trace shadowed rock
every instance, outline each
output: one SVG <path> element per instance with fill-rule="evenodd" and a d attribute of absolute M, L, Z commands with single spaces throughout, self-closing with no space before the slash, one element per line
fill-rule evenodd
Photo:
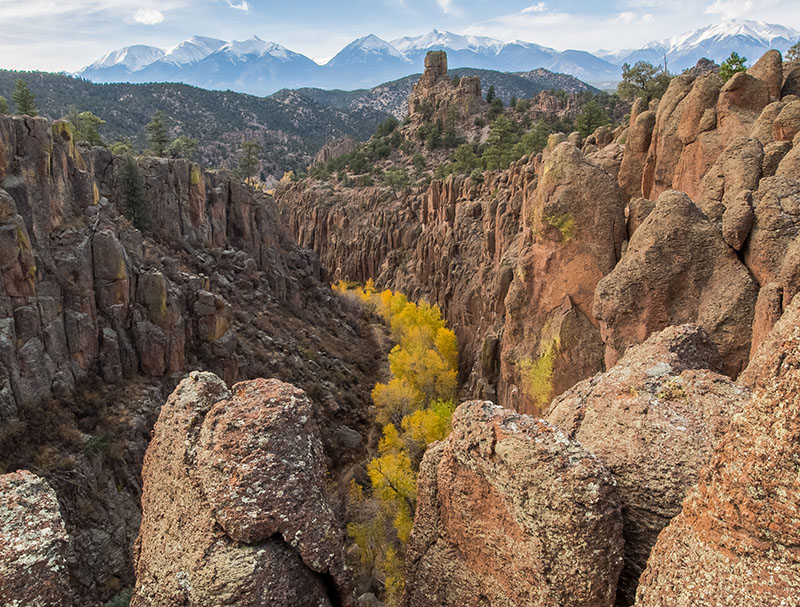
<path fill-rule="evenodd" d="M 743 377 L 746 384 L 754 388 L 752 400 L 732 421 L 728 431 L 715 450 L 710 463 L 702 471 L 699 483 L 686 500 L 682 511 L 659 536 L 637 591 L 637 607 L 738 607 L 744 605 L 778 607 L 796 604 L 800 591 L 800 507 L 797 465 L 800 454 L 800 300 L 796 300 L 767 338 Z"/>
<path fill-rule="evenodd" d="M 720 361 L 715 347 L 705 332 L 694 324 L 668 328 L 632 349 L 609 371 L 579 383 L 554 401 L 546 417 L 548 421 L 562 429 L 606 464 L 616 480 L 622 505 L 625 546 L 625 563 L 618 586 L 618 604 L 632 604 L 639 577 L 659 533 L 680 510 L 685 495 L 698 478 L 700 469 L 709 459 L 714 445 L 724 431 L 731 416 L 743 407 L 749 393 L 726 377 L 709 370 L 718 367 Z"/>

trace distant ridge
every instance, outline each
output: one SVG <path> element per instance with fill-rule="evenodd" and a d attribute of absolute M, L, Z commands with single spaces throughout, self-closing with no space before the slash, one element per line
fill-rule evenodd
<path fill-rule="evenodd" d="M 130 46 L 111 52 L 76 74 L 95 82 L 179 82 L 216 90 L 230 90 L 264 96 L 284 88 L 308 87 L 349 90 L 369 88 L 422 71 L 425 56 L 429 50 L 446 50 L 450 67 L 484 69 L 505 72 L 522 72 L 543 68 L 553 72 L 567 74 L 599 87 L 613 87 L 620 77 L 622 64 L 643 60 L 662 65 L 665 59 L 673 73 L 692 66 L 703 56 L 721 62 L 734 50 L 754 61 L 772 47 L 784 52 L 800 39 L 800 31 L 785 26 L 753 21 L 733 20 L 705 27 L 664 40 L 651 42 L 640 49 L 589 52 L 576 50 L 561 51 L 525 41 L 506 42 L 482 36 L 465 36 L 446 31 L 433 30 L 424 35 L 403 37 L 388 42 L 372 34 L 351 42 L 323 66 L 278 44 L 255 37 L 242 41 L 226 41 L 196 36 L 168 49 L 139 45 Z"/>

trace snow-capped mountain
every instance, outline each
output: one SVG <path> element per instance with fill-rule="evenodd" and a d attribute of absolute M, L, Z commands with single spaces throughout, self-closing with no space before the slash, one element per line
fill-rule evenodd
<path fill-rule="evenodd" d="M 733 50 L 748 58 L 751 62 L 756 60 L 769 49 L 775 49 L 784 52 L 800 39 L 800 31 L 784 26 L 749 20 L 730 20 L 722 23 L 705 27 L 667 39 L 651 42 L 641 49 L 621 51 L 613 53 L 598 54 L 606 60 L 617 64 L 632 63 L 642 60 L 661 65 L 666 58 L 670 70 L 674 72 L 694 66 L 698 59 L 705 57 L 719 62 L 724 61 Z"/>
<path fill-rule="evenodd" d="M 116 67 L 122 67 L 126 68 L 130 71 L 136 71 L 159 59 L 165 55 L 165 51 L 159 48 L 145 45 L 134 45 L 111 52 L 89 66 L 90 68 L 100 69 Z"/>
<path fill-rule="evenodd" d="M 97 82 L 182 82 L 212 89 L 229 89 L 259 95 L 270 94 L 281 88 L 310 87 L 349 89 L 370 87 L 422 71 L 427 51 L 446 50 L 450 68 L 468 67 L 511 72 L 521 72 L 541 68 L 571 75 L 597 86 L 612 86 L 621 77 L 620 65 L 642 60 L 661 65 L 666 60 L 672 73 L 693 66 L 702 56 L 721 62 L 734 50 L 754 62 L 770 47 L 785 51 L 800 39 L 800 32 L 788 27 L 752 21 L 726 21 L 667 39 L 652 42 L 641 49 L 590 53 L 576 50 L 562 51 L 524 41 L 505 42 L 488 37 L 459 35 L 451 32 L 434 30 L 424 35 L 405 37 L 388 42 L 374 35 L 368 35 L 349 44 L 323 66 L 278 44 L 255 37 L 242 41 L 225 41 L 197 36 L 166 49 L 140 45 L 127 47 L 110 53 L 77 74 Z"/>
<path fill-rule="evenodd" d="M 213 38 L 195 36 L 167 50 L 164 56 L 158 60 L 177 65 L 184 65 L 200 61 L 211 54 L 219 50 L 227 44 L 225 41 Z"/>
<path fill-rule="evenodd" d="M 426 34 L 413 37 L 405 37 L 394 40 L 391 43 L 396 49 L 407 56 L 439 47 L 454 51 L 460 51 L 469 50 L 476 53 L 486 53 L 492 51 L 496 54 L 505 43 L 499 40 L 486 37 L 474 36 L 464 36 L 445 31 L 445 33 L 435 29 Z"/>
<path fill-rule="evenodd" d="M 414 71 L 410 60 L 405 57 L 395 46 L 374 35 L 370 35 L 354 41 L 345 47 L 325 65 L 328 77 L 324 84 L 328 86 L 341 88 L 340 82 L 345 81 L 352 87 L 360 88 L 373 86 L 377 83 L 389 81 L 409 74 Z"/>

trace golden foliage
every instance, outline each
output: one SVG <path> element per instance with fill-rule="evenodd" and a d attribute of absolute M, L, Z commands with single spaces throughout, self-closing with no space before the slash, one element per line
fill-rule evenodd
<path fill-rule="evenodd" d="M 376 384 L 372 392 L 378 420 L 384 427 L 377 454 L 367 465 L 373 503 L 371 508 L 364 509 L 363 504 L 371 499 L 364 496 L 364 488 L 353 481 L 350 490 L 350 506 L 361 504 L 362 519 L 348 524 L 348 534 L 358 547 L 361 565 L 371 572 L 379 572 L 384 578 L 384 600 L 388 606 L 400 604 L 404 590 L 404 551 L 412 529 L 416 503 L 416 486 L 418 467 L 424 449 L 432 442 L 445 439 L 449 435 L 457 390 L 458 345 L 456 335 L 447 328 L 439 308 L 424 301 L 410 302 L 404 294 L 386 290 L 378 293 L 371 279 L 362 287 L 341 281 L 331 286 L 341 296 L 355 297 L 375 311 L 390 326 L 396 344 L 389 355 L 390 378 L 388 382 Z"/>

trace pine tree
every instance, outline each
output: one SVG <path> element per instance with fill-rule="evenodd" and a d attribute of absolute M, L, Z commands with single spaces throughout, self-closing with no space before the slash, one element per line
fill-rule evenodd
<path fill-rule="evenodd" d="M 181 158 L 192 159 L 198 147 L 198 141 L 182 134 L 170 143 L 167 149 L 169 156 L 173 158 Z"/>
<path fill-rule="evenodd" d="M 797 42 L 787 51 L 786 56 L 786 60 L 790 62 L 795 62 L 800 60 L 800 42 Z"/>
<path fill-rule="evenodd" d="M 486 98 L 486 102 L 491 103 L 496 97 L 496 91 L 494 85 L 491 85 L 488 90 Z"/>
<path fill-rule="evenodd" d="M 73 127 L 75 134 L 75 140 L 79 142 L 86 142 L 92 145 L 103 145 L 102 139 L 98 131 L 98 127 L 106 123 L 105 121 L 89 111 L 79 112 L 73 104 L 69 109 L 66 117 Z"/>
<path fill-rule="evenodd" d="M 149 147 L 148 151 L 155 156 L 160 157 L 166 156 L 169 143 L 169 137 L 167 131 L 165 118 L 163 112 L 159 111 L 153 115 L 151 120 L 145 127 Z"/>
<path fill-rule="evenodd" d="M 147 205 L 144 182 L 138 167 L 132 156 L 128 155 L 123 159 L 118 178 L 120 190 L 125 205 L 126 215 L 137 229 L 142 230 L 149 227 L 149 217 L 147 213 Z"/>
<path fill-rule="evenodd" d="M 15 84 L 15 89 L 12 95 L 12 98 L 19 114 L 23 115 L 34 116 L 38 115 L 38 111 L 35 106 L 35 98 L 28 87 L 27 83 L 23 79 L 18 79 Z"/>
<path fill-rule="evenodd" d="M 9 112 L 7 101 L 4 96 L 0 96 L 0 115 L 8 114 Z"/>
<path fill-rule="evenodd" d="M 720 71 L 720 75 L 723 80 L 727 82 L 735 73 L 746 71 L 745 64 L 748 58 L 740 56 L 735 51 L 721 64 Z"/>
<path fill-rule="evenodd" d="M 622 99 L 631 100 L 641 96 L 648 104 L 651 100 L 659 98 L 664 94 L 671 80 L 671 75 L 662 68 L 644 61 L 640 61 L 631 66 L 625 62 L 622 67 L 622 79 L 617 88 L 617 93 Z"/>
<path fill-rule="evenodd" d="M 242 155 L 239 161 L 238 167 L 238 175 L 247 183 L 253 184 L 253 181 L 257 173 L 259 165 L 259 157 L 263 149 L 259 143 L 252 141 L 245 141 L 242 145 Z"/>

